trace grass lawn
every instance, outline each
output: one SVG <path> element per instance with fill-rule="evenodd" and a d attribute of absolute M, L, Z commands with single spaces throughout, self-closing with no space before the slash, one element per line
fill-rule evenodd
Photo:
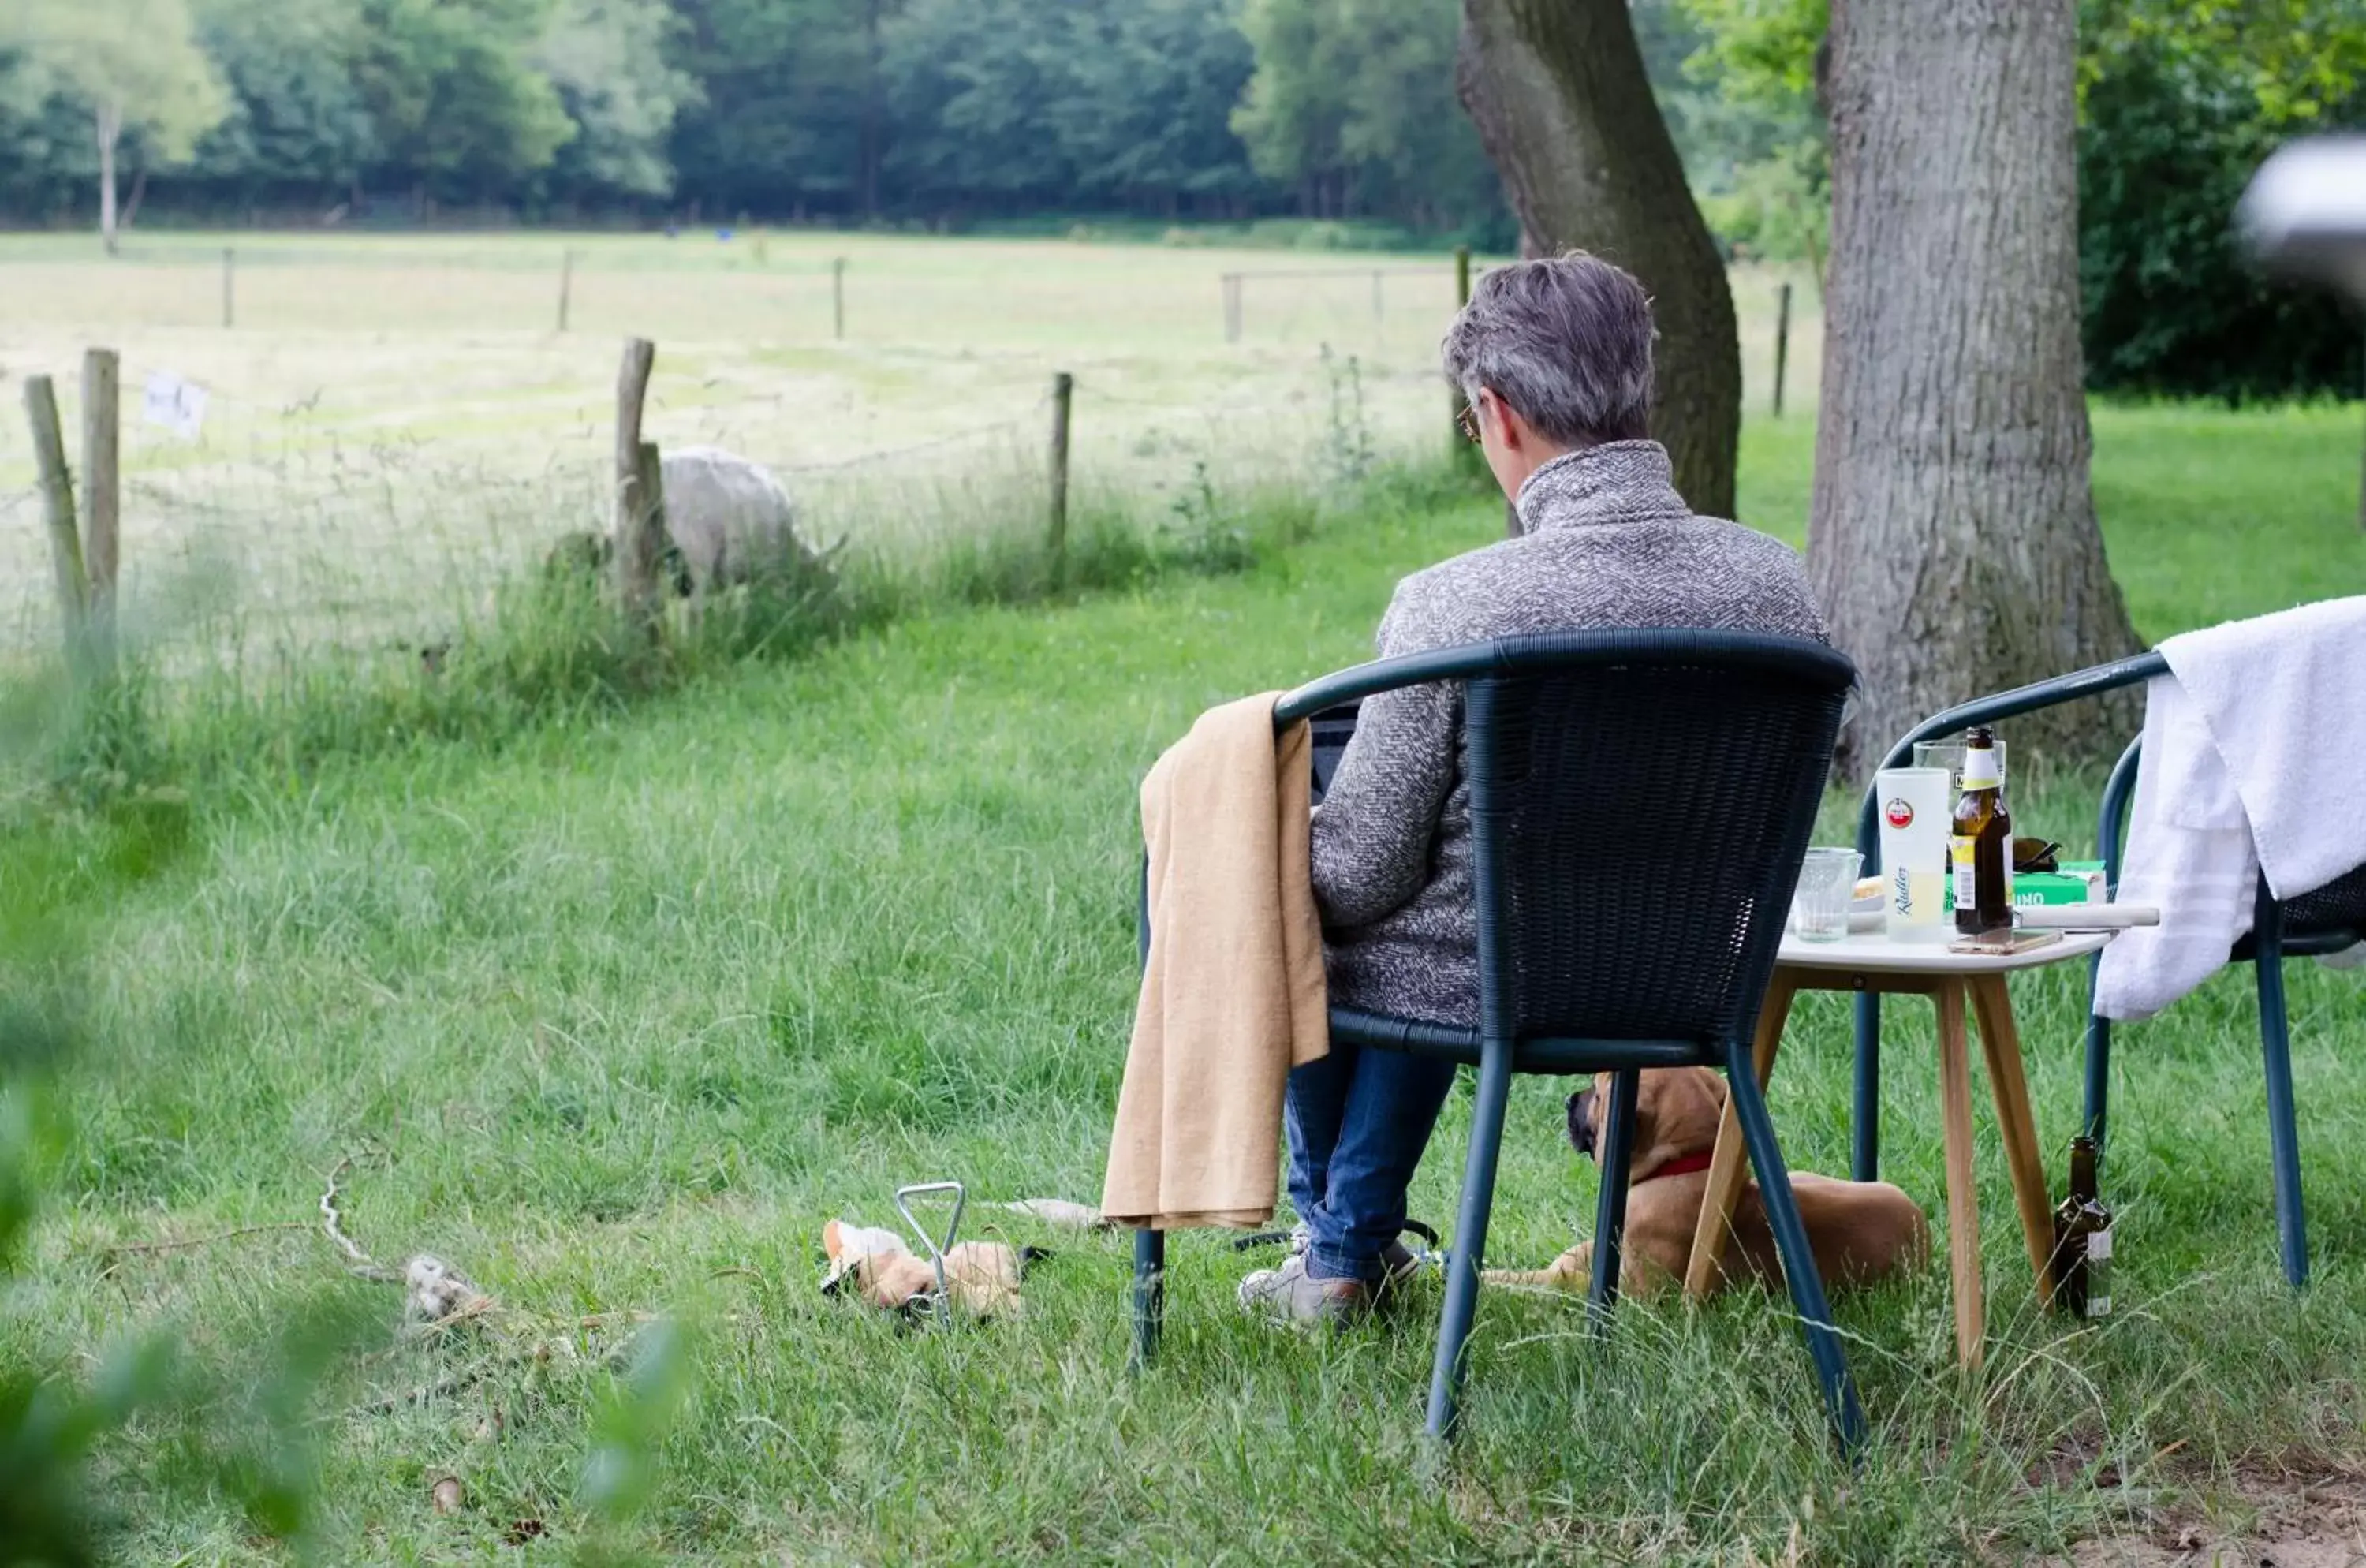
<path fill-rule="evenodd" d="M 2091 1332 L 2037 1316 L 1989 1119 L 1980 1160 L 1992 1345 L 1984 1375 L 1957 1378 L 1944 1269 L 1840 1306 L 1877 1436 L 1853 1472 L 1830 1448 L 1797 1335 L 1777 1301 L 1742 1295 L 1697 1313 L 1630 1304 L 1602 1343 L 1572 1304 L 1495 1293 L 1482 1303 L 1463 1444 L 1442 1479 L 1416 1462 L 1433 1295 L 1396 1327 L 1305 1341 L 1244 1324 L 1230 1297 L 1244 1263 L 1217 1235 L 1177 1237 L 1166 1362 L 1140 1383 L 1124 1373 L 1126 1240 L 1055 1238 L 974 1205 L 971 1230 L 1053 1241 L 1020 1322 L 958 1334 L 904 1333 L 817 1294 L 822 1221 L 891 1223 L 897 1183 L 958 1176 L 978 1199 L 1095 1198 L 1131 1003 L 1133 780 L 1202 705 L 1356 660 L 1398 575 L 1493 536 L 1501 510 L 1480 504 L 1344 523 L 1248 573 L 1040 611 L 977 610 L 897 624 L 787 665 L 751 668 L 603 723 L 528 731 L 496 748 L 422 745 L 292 780 L 257 774 L 199 798 L 197 852 L 107 909 L 93 963 L 96 1040 L 64 1085 L 76 1126 L 0 1327 L 0 1346 L 59 1369 L 136 1326 L 176 1324 L 232 1365 L 254 1364 L 292 1302 L 343 1305 L 374 1325 L 330 1371 L 316 1441 L 326 1560 L 478 1561 L 540 1527 L 521 1555 L 568 1558 L 599 1544 L 679 1561 L 2014 1562 L 2101 1537 L 2263 1538 L 2319 1524 L 2366 1461 L 2358 1369 L 2366 1364 L 2366 1016 L 2357 976 L 2290 970 L 2315 1284 L 2296 1299 L 2276 1272 L 2253 1008 L 2234 976 L 2122 1037 L 2108 1197 L 2122 1215 L 2118 1316 Z M 2366 586 L 2355 515 L 2356 414 L 2101 412 L 2098 482 L 2118 570 L 2146 635 Z M 689 1378 L 638 1514 L 602 1526 L 580 1501 L 637 1311 L 681 1314 Z M 1542 1263 L 1590 1224 L 1594 1180 L 1560 1137 L 1561 1085 L 1527 1078 L 1515 1090 L 1493 1260 Z M 247 1561 L 276 1551 L 226 1506 L 162 1495 L 176 1434 L 150 1425 L 111 1450 L 103 1482 L 137 1562 Z M 433 1250 L 501 1303 L 489 1320 L 395 1346 L 396 1291 L 347 1277 L 310 1221 L 325 1172 L 344 1158 L 348 1228 L 381 1258 Z M 1845 1170 L 1848 1037 L 1841 1000 L 1810 997 L 1795 1015 L 1773 1104 L 1795 1168 Z M 1885 1174 L 1943 1212 L 1928 1016 L 1891 1009 Z M 2078 1109 L 2079 979 L 2048 972 L 2017 989 L 2041 1134 L 2056 1173 Z M 1749 434 L 1744 513 L 1795 538 L 1805 517 L 1808 425 L 1801 421 Z M 1413 1197 L 1415 1215 L 1450 1219 L 1468 1104 L 1459 1091 Z M 2030 830 L 2084 840 L 2092 794 L 2068 786 L 2018 805 Z M 24 854 L 96 856 L 96 832 L 62 823 L 12 840 Z M 206 1246 L 108 1257 L 103 1248 L 286 1224 Z M 431 1485 L 460 1477 L 467 1506 L 438 1514 Z"/>

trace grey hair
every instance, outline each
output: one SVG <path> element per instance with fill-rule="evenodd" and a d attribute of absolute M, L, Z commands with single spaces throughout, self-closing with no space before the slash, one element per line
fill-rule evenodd
<path fill-rule="evenodd" d="M 1576 447 L 1646 435 L 1653 389 L 1653 325 L 1650 300 L 1638 279 L 1618 266 L 1580 252 L 1499 266 L 1485 273 L 1443 339 L 1445 374 L 1474 405 L 1481 387 L 1492 389 L 1549 440 Z"/>

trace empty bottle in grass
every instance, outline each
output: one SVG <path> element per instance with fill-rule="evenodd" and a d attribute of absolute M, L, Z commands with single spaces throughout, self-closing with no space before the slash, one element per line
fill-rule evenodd
<path fill-rule="evenodd" d="M 2052 1264 L 2056 1308 L 2076 1318 L 2090 1320 L 2108 1316 L 2112 1310 L 2112 1213 L 2099 1199 L 2097 1185 L 2097 1146 L 2091 1138 L 2081 1135 L 2071 1142 L 2070 1191 L 2054 1213 L 2055 1241 Z"/>

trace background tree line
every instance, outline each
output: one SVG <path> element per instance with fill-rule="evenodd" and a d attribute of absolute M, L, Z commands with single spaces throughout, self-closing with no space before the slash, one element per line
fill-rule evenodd
<path fill-rule="evenodd" d="M 1180 222 L 1289 217 L 1362 222 L 1375 239 L 1455 238 L 1510 249 L 1519 232 L 1454 88 L 1458 0 L 12 0 L 0 10 L 0 224 L 182 221 L 417 221 L 437 209 L 544 221 L 703 219 L 972 225 L 1072 213 Z M 2330 302 L 2263 288 L 2237 262 L 2225 236 L 2232 198 L 2267 148 L 2299 129 L 2366 122 L 2366 8 L 2357 0 L 2083 0 L 2080 30 L 2081 248 L 2090 378 L 2098 387 L 2244 397 L 2359 389 L 2359 339 Z M 1648 73 L 1705 217 L 1728 248 L 1822 267 L 1830 169 L 1818 77 L 1827 0 L 1630 0 Z"/>

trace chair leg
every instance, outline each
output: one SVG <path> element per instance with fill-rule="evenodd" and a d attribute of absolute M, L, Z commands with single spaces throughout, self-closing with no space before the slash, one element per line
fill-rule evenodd
<path fill-rule="evenodd" d="M 1135 1263 L 1132 1292 L 1133 1338 L 1131 1370 L 1139 1373 L 1155 1364 L 1163 1326 L 1166 1236 L 1163 1231 L 1144 1228 L 1135 1231 Z"/>
<path fill-rule="evenodd" d="M 1624 1227 L 1640 1075 L 1639 1068 L 1616 1072 L 1605 1122 L 1605 1137 L 1599 1167 L 1601 1183 L 1594 1240 L 1589 1300 L 1591 1322 L 1597 1334 L 1606 1332 L 1617 1295 Z"/>
<path fill-rule="evenodd" d="M 1729 1092 L 1752 1164 L 1766 1214 L 1833 1427 L 1844 1450 L 1853 1457 L 1864 1442 L 1865 1415 L 1831 1315 L 1797 1205 L 1746 1044 L 1737 1039 L 1727 1045 Z"/>
<path fill-rule="evenodd" d="M 2261 879 L 2255 907 L 2256 970 L 2269 1118 L 2274 1205 L 2283 1270 L 2294 1289 L 2306 1285 L 2308 1268 L 2293 1089 L 2290 1059 L 2288 1017 L 2282 973 L 2282 911 Z"/>
<path fill-rule="evenodd" d="M 1880 999 L 1877 993 L 1866 991 L 1854 998 L 1853 1103 L 1852 1127 L 1852 1170 L 1854 1180 L 1871 1181 L 1878 1179 L 1879 1137 L 1879 1056 Z"/>
<path fill-rule="evenodd" d="M 2104 1151 L 2108 1114 L 2109 1077 L 2112 1021 L 2092 1011 L 2092 983 L 2090 979 L 2090 1010 L 2084 1045 L 2084 1129 L 2087 1136 L 2095 1142 L 2099 1164 Z"/>
<path fill-rule="evenodd" d="M 1511 1051 L 1506 1042 L 1490 1042 L 1485 1044 L 1478 1075 L 1471 1131 L 1456 1231 L 1448 1259 L 1448 1271 L 1429 1393 L 1426 1429 L 1432 1438 L 1451 1438 L 1458 1417 L 1457 1404 L 1463 1351 L 1473 1322 L 1511 1080 Z"/>

